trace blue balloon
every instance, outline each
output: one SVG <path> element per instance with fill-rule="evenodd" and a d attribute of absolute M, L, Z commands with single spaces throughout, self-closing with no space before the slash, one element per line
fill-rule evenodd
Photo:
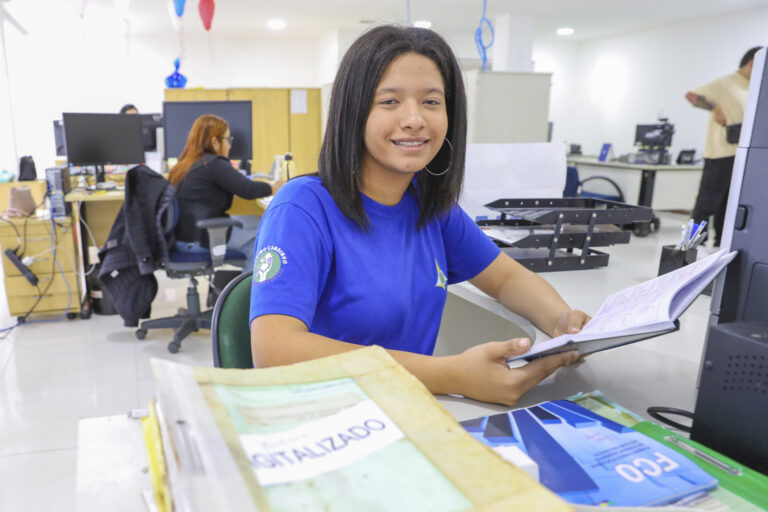
<path fill-rule="evenodd" d="M 178 17 L 182 17 L 183 16 L 185 4 L 186 0 L 174 0 L 174 4 L 176 13 Z"/>
<path fill-rule="evenodd" d="M 165 83 L 167 88 L 184 88 L 187 82 L 187 78 L 183 74 L 179 73 L 180 59 L 176 58 L 174 62 L 175 71 L 165 79 Z"/>

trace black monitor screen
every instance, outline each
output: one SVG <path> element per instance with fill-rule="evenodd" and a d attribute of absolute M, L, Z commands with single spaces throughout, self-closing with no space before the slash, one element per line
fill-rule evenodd
<path fill-rule="evenodd" d="M 199 102 L 163 102 L 163 113 L 165 152 L 165 158 L 178 158 L 185 147 L 190 130 L 195 120 L 203 114 L 214 114 L 224 119 L 229 123 L 230 135 L 234 137 L 229 157 L 233 159 L 246 160 L 252 158 L 252 109 L 250 101 L 201 101 Z"/>
<path fill-rule="evenodd" d="M 658 124 L 636 125 L 635 144 L 645 147 L 670 147 L 674 130 L 671 124 L 663 124 Z"/>
<path fill-rule="evenodd" d="M 158 114 L 140 114 L 142 133 L 142 137 L 145 151 L 157 151 L 157 146 L 156 129 L 163 126 L 163 121 L 162 114 L 156 113 Z"/>
<path fill-rule="evenodd" d="M 63 119 L 65 130 L 66 151 L 69 163 L 73 165 L 94 165 L 135 164 L 144 162 L 144 152 L 140 117 L 135 115 L 114 114 L 76 113 L 63 113 Z"/>
<path fill-rule="evenodd" d="M 56 154 L 58 156 L 66 156 L 66 146 L 63 121 L 59 120 L 54 120 L 53 123 L 54 134 Z"/>

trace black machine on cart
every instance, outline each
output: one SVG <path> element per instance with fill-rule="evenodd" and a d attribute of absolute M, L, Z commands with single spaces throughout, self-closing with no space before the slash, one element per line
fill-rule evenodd
<path fill-rule="evenodd" d="M 602 267 L 608 264 L 609 254 L 592 249 L 629 242 L 631 225 L 635 222 L 651 222 L 652 208 L 593 198 L 558 198 L 554 199 L 499 199 L 484 206 L 500 213 L 500 218 L 491 220 L 477 220 L 478 224 L 503 250 L 524 266 L 536 272 L 587 269 Z"/>

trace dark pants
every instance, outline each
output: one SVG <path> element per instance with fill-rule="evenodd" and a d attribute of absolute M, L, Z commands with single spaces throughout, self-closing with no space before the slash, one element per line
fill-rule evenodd
<path fill-rule="evenodd" d="M 734 156 L 715 159 L 705 159 L 698 194 L 692 216 L 696 223 L 709 219 L 710 215 L 714 215 L 713 227 L 716 233 L 715 246 L 720 246 L 722 235 L 725 214 L 734 162 Z"/>

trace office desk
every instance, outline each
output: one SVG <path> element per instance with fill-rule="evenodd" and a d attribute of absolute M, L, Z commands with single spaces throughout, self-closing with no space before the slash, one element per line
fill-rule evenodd
<path fill-rule="evenodd" d="M 521 407 L 552 399 L 561 399 L 579 393 L 599 389 L 610 399 L 647 418 L 646 408 L 657 404 L 693 411 L 697 394 L 696 386 L 709 312 L 709 297 L 700 296 L 680 319 L 680 330 L 660 337 L 590 355 L 584 361 L 559 370 L 525 395 L 517 405 Z M 106 503 L 100 499 L 110 500 L 110 510 L 136 510 L 141 501 L 138 489 L 150 485 L 141 470 L 142 464 L 120 453 L 143 453 L 137 421 L 115 416 L 111 427 L 105 419 L 81 419 L 80 442 L 78 452 L 78 504 L 84 510 L 97 510 L 88 503 Z M 609 266 L 597 269 L 539 274 L 550 282 L 572 307 L 594 314 L 609 294 L 650 279 L 657 273 L 661 245 L 673 242 L 680 232 L 671 225 L 681 217 L 664 214 L 668 227 L 651 236 L 607 248 L 611 255 Z M 536 339 L 547 339 L 527 322 L 514 326 L 514 317 L 495 301 L 469 284 L 448 286 L 450 293 L 436 347 L 435 354 L 458 353 L 478 343 L 528 335 Z M 506 406 L 484 403 L 462 397 L 441 395 L 436 398 L 459 421 L 508 410 Z M 116 464 L 113 470 L 137 483 L 124 486 L 110 482 L 111 478 L 103 469 L 111 467 L 112 463 Z M 135 429 L 132 439 L 120 437 L 119 432 L 126 424 Z M 122 464 L 134 463 L 133 472 L 126 472 Z"/>
<path fill-rule="evenodd" d="M 656 177 L 657 172 L 668 172 L 672 173 L 677 172 L 696 173 L 690 176 L 696 179 L 697 184 L 699 177 L 698 172 L 702 171 L 702 165 L 695 164 L 677 165 L 632 164 L 613 161 L 605 162 L 601 162 L 594 158 L 582 156 L 567 156 L 567 164 L 579 167 L 592 167 L 601 169 L 621 171 L 633 171 L 641 173 L 640 186 L 639 192 L 637 198 L 637 205 L 652 207 Z M 689 209 L 694 205 L 691 200 L 690 205 L 681 209 Z M 676 208 L 668 208 L 668 204 L 656 208 L 678 209 Z"/>
<path fill-rule="evenodd" d="M 72 203 L 72 213 L 76 236 L 83 252 L 95 242 L 95 247 L 102 247 L 107 240 L 114 221 L 123 204 L 125 195 L 123 190 L 98 190 L 92 191 L 79 188 L 74 188 L 65 197 L 65 201 Z M 232 215 L 263 215 L 268 203 L 264 198 L 248 200 L 235 196 L 231 208 L 226 212 Z M 82 274 L 86 263 L 91 259 L 90 254 L 86 253 L 89 257 L 80 258 L 81 264 L 79 269 L 80 277 L 81 302 L 88 290 L 86 285 L 85 278 Z M 94 240 L 82 229 L 81 218 L 86 222 L 92 233 Z"/>

